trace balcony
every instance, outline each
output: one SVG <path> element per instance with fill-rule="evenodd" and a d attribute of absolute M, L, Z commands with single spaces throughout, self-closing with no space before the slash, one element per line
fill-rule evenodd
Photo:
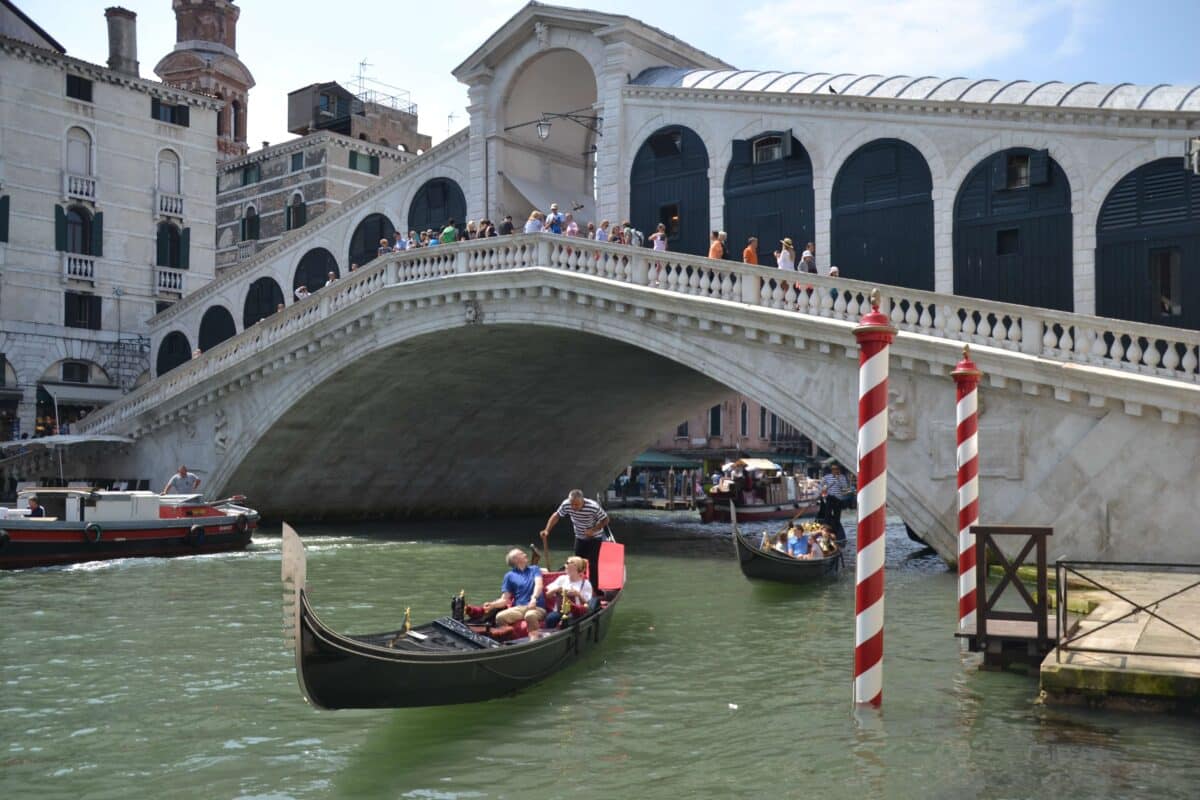
<path fill-rule="evenodd" d="M 237 256 L 239 262 L 250 258 L 254 256 L 257 250 L 258 240 L 247 240 L 239 243 L 238 246 Z"/>
<path fill-rule="evenodd" d="M 182 195 L 166 193 L 161 191 L 156 191 L 156 204 L 157 212 L 160 216 L 171 217 L 182 219 L 184 215 L 184 199 Z"/>
<path fill-rule="evenodd" d="M 69 280 L 95 282 L 96 257 L 64 252 L 62 256 L 63 273 L 62 277 L 64 282 Z"/>
<path fill-rule="evenodd" d="M 184 293 L 186 270 L 163 267 L 156 267 L 155 280 L 156 294 L 179 297 Z"/>
<path fill-rule="evenodd" d="M 63 172 L 63 192 L 66 199 L 82 200 L 95 203 L 96 197 L 96 179 L 93 177 Z"/>

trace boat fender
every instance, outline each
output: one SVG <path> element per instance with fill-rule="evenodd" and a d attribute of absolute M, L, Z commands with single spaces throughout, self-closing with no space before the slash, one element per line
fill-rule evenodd
<path fill-rule="evenodd" d="M 10 537 L 7 531 L 0 529 L 0 548 L 2 548 L 10 541 Z"/>
<path fill-rule="evenodd" d="M 102 527 L 93 522 L 86 525 L 84 531 L 85 540 L 94 544 L 100 542 L 102 535 Z"/>
<path fill-rule="evenodd" d="M 244 534 L 248 528 L 248 520 L 246 514 L 239 514 L 235 521 L 235 529 L 240 534 Z"/>
<path fill-rule="evenodd" d="M 189 544 L 196 548 L 203 545 L 205 537 L 205 531 L 203 527 L 199 525 L 193 525 L 189 530 L 187 538 Z"/>

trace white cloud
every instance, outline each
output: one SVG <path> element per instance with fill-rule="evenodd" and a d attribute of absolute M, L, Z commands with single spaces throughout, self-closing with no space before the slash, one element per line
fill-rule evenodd
<path fill-rule="evenodd" d="M 897 74 L 919 72 L 941 76 L 962 75 L 975 76 L 983 66 L 1017 53 L 1027 46 L 1038 25 L 1051 15 L 1067 11 L 1074 19 L 1084 5 L 1076 0 L 1045 0 L 1041 2 L 1019 2 L 1012 0 L 861 0 L 834 5 L 814 0 L 773 0 L 743 12 L 743 36 L 764 45 L 772 68 L 806 71 Z"/>

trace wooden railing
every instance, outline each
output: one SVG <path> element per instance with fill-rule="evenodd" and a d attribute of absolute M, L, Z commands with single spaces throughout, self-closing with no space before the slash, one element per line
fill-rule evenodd
<path fill-rule="evenodd" d="M 544 234 L 522 234 L 398 252 L 375 260 L 309 298 L 266 320 L 130 395 L 125 400 L 89 415 L 88 428 L 93 430 L 129 407 L 146 408 L 141 398 L 157 397 L 148 406 L 232 363 L 342 309 L 383 286 L 468 274 L 543 267 L 666 292 L 857 323 L 865 309 L 873 284 L 839 278 L 789 272 L 732 262 Z M 1195 332 L 881 285 L 882 307 L 899 330 L 1083 365 L 1097 366 L 1193 384 L 1199 383 L 1200 333 Z"/>

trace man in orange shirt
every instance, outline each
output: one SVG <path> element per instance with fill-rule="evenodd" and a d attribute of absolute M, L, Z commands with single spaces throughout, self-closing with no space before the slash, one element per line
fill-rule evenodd
<path fill-rule="evenodd" d="M 757 250 L 757 237 L 750 236 L 743 252 L 743 262 L 749 264 L 758 265 Z"/>
<path fill-rule="evenodd" d="M 708 258 L 713 259 L 722 259 L 724 256 L 724 249 L 719 239 L 719 231 L 713 230 L 711 234 L 710 249 L 709 247 Z"/>

